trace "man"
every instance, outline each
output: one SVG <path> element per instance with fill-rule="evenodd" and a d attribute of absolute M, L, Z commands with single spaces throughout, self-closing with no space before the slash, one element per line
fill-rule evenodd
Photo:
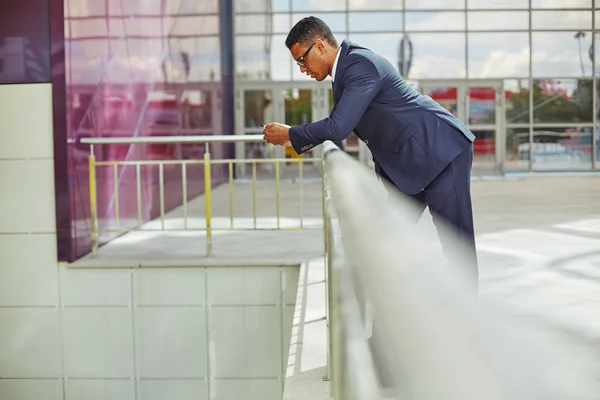
<path fill-rule="evenodd" d="M 337 142 L 343 140 L 353 131 L 370 149 L 378 174 L 414 200 L 422 213 L 426 206 L 430 208 L 446 255 L 453 267 L 466 268 L 475 294 L 477 290 L 478 272 L 470 191 L 470 173 L 472 164 L 474 135 L 454 116 L 427 96 L 423 96 L 406 83 L 388 60 L 359 45 L 346 40 L 339 46 L 329 27 L 320 18 L 308 17 L 298 22 L 288 34 L 286 45 L 303 73 L 319 81 L 332 76 L 335 106 L 330 117 L 316 122 L 294 127 L 276 123 L 267 124 L 263 130 L 265 141 L 278 145 L 291 144 L 298 153 L 302 153 L 327 140 Z M 453 242 L 445 237 L 440 229 L 440 221 L 445 221 L 465 243 L 470 253 L 467 257 L 455 251 Z M 377 366 L 385 357 L 385 346 L 374 321 L 371 342 Z M 387 387 L 393 384 L 389 371 L 378 365 L 383 387 Z"/>
<path fill-rule="evenodd" d="M 319 81 L 332 76 L 335 106 L 330 117 L 316 122 L 294 127 L 276 123 L 267 124 L 263 130 L 265 141 L 277 145 L 291 144 L 298 153 L 302 153 L 327 140 L 336 142 L 344 139 L 353 131 L 370 149 L 378 174 L 416 201 L 421 212 L 428 206 L 440 233 L 439 222 L 444 220 L 468 247 L 468 266 L 464 265 L 465 255 L 454 252 L 450 241 L 440 234 L 440 239 L 450 263 L 466 269 L 477 291 L 478 271 L 470 191 L 470 177 L 473 154 L 474 135 L 455 117 L 428 96 L 423 96 L 406 83 L 388 60 L 359 45 L 346 40 L 339 46 L 329 27 L 320 18 L 308 17 L 298 22 L 289 33 L 285 43 L 302 72 Z"/>

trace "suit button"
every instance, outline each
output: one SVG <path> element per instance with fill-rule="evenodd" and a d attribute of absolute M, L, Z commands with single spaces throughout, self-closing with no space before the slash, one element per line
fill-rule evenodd
<path fill-rule="evenodd" d="M 368 140 L 365 140 L 364 142 L 367 146 L 369 142 L 368 141 Z"/>

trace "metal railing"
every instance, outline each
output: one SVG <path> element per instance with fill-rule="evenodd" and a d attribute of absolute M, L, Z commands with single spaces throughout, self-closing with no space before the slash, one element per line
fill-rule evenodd
<path fill-rule="evenodd" d="M 92 249 L 92 255 L 97 255 L 101 233 L 125 233 L 133 230 L 156 231 L 170 230 L 165 227 L 165 166 L 181 166 L 183 222 L 183 230 L 188 231 L 198 230 L 206 232 L 206 254 L 210 257 L 213 253 L 213 232 L 223 230 L 231 231 L 238 230 L 267 230 L 313 229 L 322 227 L 305 224 L 304 207 L 304 166 L 310 163 L 315 163 L 320 167 L 322 158 L 271 158 L 215 159 L 211 157 L 210 144 L 223 143 L 241 143 L 260 142 L 265 143 L 262 135 L 209 135 L 205 136 L 163 136 L 82 138 L 81 143 L 91 146 L 88 158 L 89 178 L 89 193 Z M 97 160 L 95 146 L 118 145 L 147 145 L 151 144 L 166 145 L 181 144 L 204 144 L 203 159 L 120 160 Z M 274 228 L 259 228 L 257 222 L 257 165 L 268 164 L 274 166 L 275 195 L 276 199 L 275 210 L 276 224 Z M 300 203 L 299 227 L 281 227 L 281 165 L 297 163 Z M 253 223 L 251 227 L 236 227 L 234 223 L 234 166 L 242 164 L 251 165 L 252 177 L 252 213 Z M 145 221 L 142 215 L 142 187 L 141 170 L 142 166 L 158 166 L 159 210 L 160 229 L 144 228 Z M 137 213 L 137 225 L 132 227 L 122 227 L 119 206 L 119 168 L 130 167 L 135 168 L 135 178 Z M 191 227 L 188 223 L 188 167 L 202 164 L 204 185 L 204 215 L 205 223 L 203 227 Z M 98 218 L 98 191 L 97 172 L 100 167 L 113 168 L 113 186 L 115 227 L 100 229 Z M 214 181 L 211 172 L 211 167 L 216 165 L 227 166 L 227 179 L 229 202 L 228 210 L 229 218 L 229 226 L 214 227 L 213 222 L 212 210 L 213 206 L 212 198 Z"/>
<path fill-rule="evenodd" d="M 326 219 L 325 223 L 327 287 L 328 358 L 331 398 L 338 400 L 371 400 L 375 399 L 430 400 L 463 399 L 486 400 L 575 399 L 596 398 L 599 391 L 597 356 L 590 349 L 539 317 L 533 318 L 506 304 L 494 302 L 473 292 L 470 277 L 459 267 L 468 263 L 468 251 L 447 226 L 439 226 L 437 235 L 416 228 L 415 222 L 422 212 L 407 198 L 391 187 L 386 191 L 372 172 L 327 141 L 323 154 Z M 439 246 L 439 235 L 445 235 L 457 256 L 464 253 L 465 259 L 449 266 Z M 380 390 L 380 382 L 385 382 L 386 391 Z"/>

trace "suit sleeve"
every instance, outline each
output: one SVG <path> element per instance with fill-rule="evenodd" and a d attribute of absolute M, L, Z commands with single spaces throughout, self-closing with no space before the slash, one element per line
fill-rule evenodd
<path fill-rule="evenodd" d="M 340 141 L 346 138 L 356 126 L 366 110 L 381 88 L 381 80 L 378 70 L 369 60 L 361 58 L 356 60 L 345 69 L 343 77 L 344 88 L 339 101 L 334 108 L 330 117 L 316 122 L 294 127 L 289 130 L 291 144 L 298 154 L 305 152 L 327 140 Z"/>

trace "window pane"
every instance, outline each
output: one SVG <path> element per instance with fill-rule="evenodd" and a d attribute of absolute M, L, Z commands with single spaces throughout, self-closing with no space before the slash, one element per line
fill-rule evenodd
<path fill-rule="evenodd" d="M 349 14 L 349 30 L 352 32 L 377 31 L 402 31 L 403 17 L 402 12 L 354 12 Z"/>
<path fill-rule="evenodd" d="M 522 8 L 527 9 L 529 6 L 529 0 L 467 0 L 467 8 L 472 9 L 517 9 Z"/>
<path fill-rule="evenodd" d="M 591 11 L 532 11 L 532 30 L 572 29 L 590 30 L 592 27 L 592 15 Z"/>
<path fill-rule="evenodd" d="M 291 80 L 291 65 L 292 58 L 284 43 L 286 35 L 254 35 L 252 36 L 240 36 L 236 37 L 236 72 L 240 80 L 265 80 L 269 79 L 280 80 Z"/>
<path fill-rule="evenodd" d="M 290 29 L 290 18 L 289 14 L 238 14 L 235 18 L 235 23 L 236 33 L 242 34 L 265 33 L 275 32 L 276 33 L 288 33 Z"/>
<path fill-rule="evenodd" d="M 529 128 L 508 128 L 506 131 L 506 142 L 505 151 L 506 155 L 505 170 L 510 172 L 521 171 L 525 171 L 529 170 Z"/>
<path fill-rule="evenodd" d="M 506 111 L 506 125 L 524 123 L 529 123 L 529 81 L 524 79 L 522 80 L 505 80 L 504 83 Z"/>
<path fill-rule="evenodd" d="M 532 8 L 553 8 L 557 9 L 572 8 L 592 8 L 592 0 L 531 0 Z"/>
<path fill-rule="evenodd" d="M 220 62 L 220 46 L 218 37 L 202 37 L 198 38 L 177 39 L 177 48 L 179 52 L 187 53 L 189 57 L 190 69 L 187 80 L 190 82 L 205 81 L 215 81 L 221 79 Z"/>
<path fill-rule="evenodd" d="M 268 16 L 265 14 L 251 15 L 237 15 L 235 18 L 235 29 L 236 33 L 244 34 L 245 33 L 266 33 L 267 29 L 267 20 Z"/>
<path fill-rule="evenodd" d="M 171 31 L 171 35 L 217 35 L 219 32 L 218 16 L 178 16 L 174 22 Z"/>
<path fill-rule="evenodd" d="M 386 58 L 398 69 L 398 48 L 403 35 L 401 33 L 387 34 L 355 34 L 351 33 L 348 39 L 357 44 L 365 47 Z"/>
<path fill-rule="evenodd" d="M 264 0 L 260 1 L 252 0 L 234 0 L 234 6 L 235 12 L 239 13 L 258 12 L 276 12 L 289 11 L 289 0 Z M 188 2 L 186 3 L 193 3 L 197 4 L 205 3 L 207 0 L 198 1 Z"/>
<path fill-rule="evenodd" d="M 312 0 L 292 0 L 292 11 L 346 11 L 346 0 L 322 0 L 318 1 Z"/>
<path fill-rule="evenodd" d="M 547 80 L 534 80 L 534 123 L 591 123 L 593 119 L 592 94 L 592 81 L 588 79 L 547 79 Z"/>
<path fill-rule="evenodd" d="M 465 22 L 465 16 L 464 12 L 406 12 L 406 31 L 437 31 L 442 30 L 446 31 L 451 30 L 459 30 L 463 31 L 466 29 Z"/>
<path fill-rule="evenodd" d="M 465 9 L 465 0 L 406 0 L 406 9 L 445 9 L 449 10 L 456 9 Z"/>
<path fill-rule="evenodd" d="M 528 33 L 524 32 L 516 33 L 469 33 L 468 38 L 469 78 L 508 77 L 527 77 L 529 74 L 529 40 Z"/>
<path fill-rule="evenodd" d="M 492 12 L 480 11 L 472 11 L 468 13 L 468 30 L 472 31 L 507 30 L 527 30 L 529 26 L 529 13 L 526 11 L 496 11 Z"/>
<path fill-rule="evenodd" d="M 292 17 L 292 26 L 298 22 L 302 19 L 306 17 L 313 16 L 318 18 L 324 21 L 329 27 L 333 32 L 340 31 L 346 31 L 346 13 L 321 13 L 323 14 L 315 13 L 295 13 Z"/>
<path fill-rule="evenodd" d="M 273 16 L 272 25 L 273 33 L 283 33 L 287 35 L 291 29 L 290 14 L 274 14 Z"/>
<path fill-rule="evenodd" d="M 202 1 L 191 1 L 183 2 L 179 11 L 179 14 L 197 14 L 201 13 L 205 14 L 210 13 L 216 14 L 219 10 L 218 4 L 218 0 L 204 0 Z M 121 0 L 120 3 L 132 3 L 130 7 L 132 10 L 138 2 L 136 2 L 133 0 L 129 0 L 125 1 Z M 120 8 L 116 6 L 111 9 Z M 247 3 L 248 3 L 248 0 L 242 0 Z"/>
<path fill-rule="evenodd" d="M 532 64 L 533 76 L 542 77 L 555 77 L 590 76 L 592 72 L 592 64 L 588 52 L 591 45 L 592 37 L 591 32 L 582 32 L 578 38 L 573 32 L 532 32 L 532 49 L 533 55 Z"/>
<path fill-rule="evenodd" d="M 369 0 L 349 0 L 349 10 L 397 10 L 402 9 L 402 1 L 396 0 L 379 0 L 375 1 Z"/>
<path fill-rule="evenodd" d="M 462 78 L 466 77 L 465 52 L 465 35 L 461 33 L 423 33 L 407 35 L 413 47 L 412 57 L 409 58 L 409 72 L 403 77 L 407 79 L 432 78 Z M 398 51 L 402 34 L 393 34 L 365 35 L 351 35 L 351 40 L 370 48 L 376 52 L 385 56 L 398 68 L 399 56 Z"/>
<path fill-rule="evenodd" d="M 533 159 L 533 170 L 565 170 L 580 169 L 585 170 L 591 168 L 592 133 L 592 127 L 557 128 L 553 127 L 535 126 L 533 130 L 533 143 L 532 147 Z M 529 151 L 528 145 L 522 149 Z"/>
<path fill-rule="evenodd" d="M 244 101 L 244 128 L 249 129 L 255 128 L 258 132 L 262 130 L 260 125 L 263 123 L 275 120 L 273 102 L 273 93 L 269 90 L 245 90 L 243 95 Z"/>

